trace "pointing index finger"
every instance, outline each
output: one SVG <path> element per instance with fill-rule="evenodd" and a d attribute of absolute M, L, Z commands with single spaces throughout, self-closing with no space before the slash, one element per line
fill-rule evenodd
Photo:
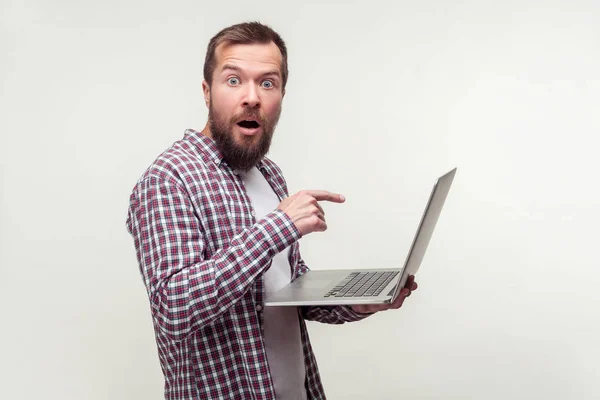
<path fill-rule="evenodd" d="M 318 201 L 327 201 L 339 203 L 343 203 L 345 201 L 345 197 L 343 195 L 321 190 L 310 190 L 306 191 L 307 194 L 313 197 Z"/>

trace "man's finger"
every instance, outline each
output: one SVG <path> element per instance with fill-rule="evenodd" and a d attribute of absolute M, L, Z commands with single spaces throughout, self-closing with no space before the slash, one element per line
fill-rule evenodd
<path fill-rule="evenodd" d="M 324 217 L 325 213 L 322 207 L 319 203 L 316 203 L 316 206 L 320 212 Z"/>
<path fill-rule="evenodd" d="M 404 287 L 410 290 L 411 291 L 416 290 L 418 286 L 416 282 L 414 281 L 415 279 L 414 275 L 409 275 L 409 276 Z"/>
<path fill-rule="evenodd" d="M 345 201 L 345 197 L 343 195 L 321 190 L 308 190 L 304 192 L 313 197 L 318 201 L 327 201 L 339 203 L 343 203 Z"/>
<path fill-rule="evenodd" d="M 317 212 L 316 216 L 317 214 L 317 216 L 321 221 L 326 222 L 324 214 L 320 212 Z"/>
<path fill-rule="evenodd" d="M 322 219 L 321 218 L 319 225 L 316 229 L 316 231 L 322 232 L 326 231 L 328 227 L 326 222 Z"/>
<path fill-rule="evenodd" d="M 403 302 L 410 292 L 407 288 L 402 288 L 399 294 L 392 304 L 392 308 L 400 308 Z"/>
<path fill-rule="evenodd" d="M 396 303 L 396 301 L 393 306 L 392 307 L 392 308 L 397 309 L 399 309 L 403 304 L 405 297 L 403 297 L 400 299 L 402 300 Z"/>

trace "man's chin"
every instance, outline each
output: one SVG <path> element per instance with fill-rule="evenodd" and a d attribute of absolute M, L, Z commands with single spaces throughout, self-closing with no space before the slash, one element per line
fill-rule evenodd
<path fill-rule="evenodd" d="M 234 169 L 248 170 L 257 165 L 268 152 L 270 147 L 271 137 L 266 137 L 270 134 L 264 131 L 264 127 L 261 126 L 257 133 L 252 135 L 243 134 L 238 124 L 230 127 L 229 133 L 225 130 L 218 130 L 218 127 L 211 126 L 213 137 L 225 160 Z"/>

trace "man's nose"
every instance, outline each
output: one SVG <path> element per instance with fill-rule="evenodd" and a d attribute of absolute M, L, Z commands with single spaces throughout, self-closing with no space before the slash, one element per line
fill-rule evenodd
<path fill-rule="evenodd" d="M 254 108 L 260 106 L 260 98 L 259 93 L 256 86 L 252 84 L 247 86 L 247 91 L 246 89 L 245 97 L 243 101 L 243 105 L 246 107 Z"/>

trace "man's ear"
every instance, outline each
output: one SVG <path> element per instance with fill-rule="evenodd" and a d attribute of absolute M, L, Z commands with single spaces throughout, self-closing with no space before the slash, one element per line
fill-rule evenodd
<path fill-rule="evenodd" d="M 208 108 L 210 103 L 210 87 L 206 80 L 203 80 L 202 85 L 203 93 L 206 107 Z"/>

